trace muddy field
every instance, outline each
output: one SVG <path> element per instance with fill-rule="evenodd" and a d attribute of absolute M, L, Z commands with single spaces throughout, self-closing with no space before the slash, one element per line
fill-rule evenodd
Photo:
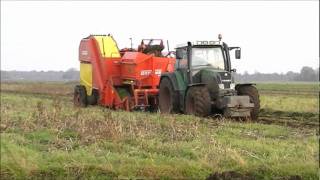
<path fill-rule="evenodd" d="M 261 107 L 259 122 L 240 122 L 233 120 L 221 118 L 201 118 L 184 115 L 163 115 L 154 113 L 114 111 L 100 107 L 90 107 L 82 109 L 73 107 L 72 102 L 73 87 L 76 83 L 1 83 L 1 177 L 8 178 L 22 178 L 27 176 L 33 178 L 55 178 L 68 177 L 72 179 L 81 178 L 165 178 L 187 178 L 232 179 L 233 176 L 242 179 L 295 179 L 317 179 L 319 168 L 319 84 L 257 84 L 260 93 Z"/>

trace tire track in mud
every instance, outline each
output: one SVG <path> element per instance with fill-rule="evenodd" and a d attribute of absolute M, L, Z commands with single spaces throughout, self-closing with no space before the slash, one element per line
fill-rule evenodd
<path fill-rule="evenodd" d="M 293 92 L 289 91 L 275 90 L 259 90 L 259 94 L 262 95 L 273 95 L 290 96 L 298 96 L 296 95 L 310 97 L 315 97 L 319 96 L 319 93 L 315 91 L 305 91 Z"/>
<path fill-rule="evenodd" d="M 313 129 L 318 129 L 318 133 L 319 131 L 319 113 L 303 112 L 295 112 L 279 111 L 271 109 L 261 109 L 260 112 L 259 118 L 258 122 L 265 124 L 274 124 L 292 127 L 297 128 L 303 127 Z"/>
<path fill-rule="evenodd" d="M 11 90 L 1 89 L 1 92 L 4 93 L 18 94 L 23 95 L 27 95 L 44 96 L 48 96 L 48 98 L 52 97 L 61 96 L 67 97 L 71 97 L 73 96 L 73 92 L 60 93 L 46 92 L 31 92 L 27 91 Z"/>
<path fill-rule="evenodd" d="M 276 117 L 260 116 L 258 120 L 258 123 L 267 124 L 274 124 L 283 126 L 287 126 L 295 128 L 305 128 L 314 129 L 318 129 L 318 133 L 319 131 L 319 123 L 317 122 L 308 122 L 291 119 L 288 119 L 292 117 Z"/>

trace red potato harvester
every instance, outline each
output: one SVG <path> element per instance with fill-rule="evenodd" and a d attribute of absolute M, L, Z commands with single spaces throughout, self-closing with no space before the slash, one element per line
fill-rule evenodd
<path fill-rule="evenodd" d="M 94 105 L 98 104 L 109 108 L 129 110 L 137 109 L 154 110 L 158 109 L 158 102 L 159 84 L 161 73 L 174 71 L 175 58 L 164 57 L 161 52 L 164 48 L 162 40 L 156 39 L 148 39 L 142 40 L 141 44 L 137 49 L 127 48 L 119 50 L 115 41 L 111 35 L 91 35 L 81 40 L 79 50 L 80 72 L 80 85 L 75 86 L 74 99 L 74 105 L 84 107 L 88 105 Z"/>

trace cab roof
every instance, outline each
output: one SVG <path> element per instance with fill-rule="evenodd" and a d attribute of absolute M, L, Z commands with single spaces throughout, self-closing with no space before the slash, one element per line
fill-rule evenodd
<path fill-rule="evenodd" d="M 193 46 L 203 46 L 218 45 L 222 45 L 222 42 L 220 41 L 196 41 L 192 42 L 189 42 L 181 44 L 178 44 L 176 47 L 176 49 L 179 48 L 187 47 L 190 43 L 192 47 Z"/>

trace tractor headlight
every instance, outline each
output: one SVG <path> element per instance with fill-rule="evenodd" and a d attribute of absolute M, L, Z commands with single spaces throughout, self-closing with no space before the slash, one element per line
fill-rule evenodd
<path fill-rule="evenodd" d="M 218 85 L 220 89 L 224 89 L 224 84 L 218 84 Z"/>
<path fill-rule="evenodd" d="M 231 83 L 230 85 L 230 89 L 235 89 L 235 83 Z"/>

